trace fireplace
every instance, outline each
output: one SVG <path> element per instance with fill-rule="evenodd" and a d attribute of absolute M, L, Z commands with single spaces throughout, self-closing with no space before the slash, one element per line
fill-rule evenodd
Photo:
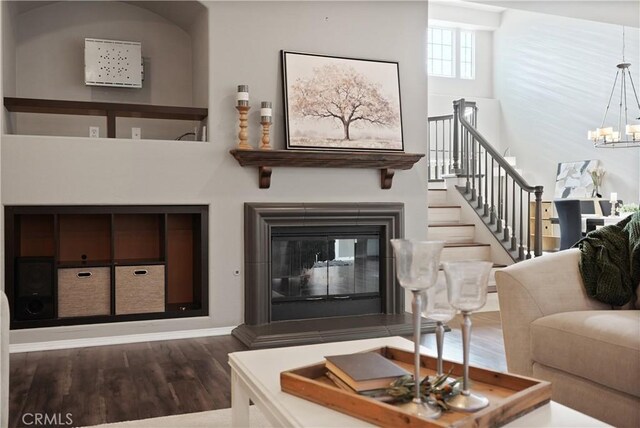
<path fill-rule="evenodd" d="M 400 203 L 245 203 L 244 212 L 245 278 L 244 293 L 245 323 L 233 330 L 233 334 L 250 348 L 313 343 L 332 340 L 346 340 L 411 333 L 410 317 L 404 311 L 404 292 L 394 278 L 393 254 L 389 239 L 403 237 L 404 206 Z"/>
<path fill-rule="evenodd" d="M 382 313 L 382 299 L 379 279 L 385 275 L 379 260 L 385 258 L 386 254 L 381 254 L 380 226 L 356 226 L 316 227 L 272 227 L 271 240 L 271 320 L 275 321 Z"/>

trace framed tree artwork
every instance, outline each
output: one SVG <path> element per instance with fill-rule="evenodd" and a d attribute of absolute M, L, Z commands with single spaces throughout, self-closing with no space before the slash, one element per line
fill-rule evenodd
<path fill-rule="evenodd" d="M 314 54 L 282 51 L 283 86 L 287 144 L 287 149 L 339 150 L 400 151 L 404 149 L 403 140 L 398 62 L 393 62 L 337 57 Z"/>

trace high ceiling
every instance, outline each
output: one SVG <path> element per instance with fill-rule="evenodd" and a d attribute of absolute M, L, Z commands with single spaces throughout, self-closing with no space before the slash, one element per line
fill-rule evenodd
<path fill-rule="evenodd" d="M 519 9 L 528 11 L 608 23 L 640 28 L 640 0 L 538 0 L 534 1 L 526 0 L 463 0 L 477 5 L 499 7 L 509 9 Z"/>

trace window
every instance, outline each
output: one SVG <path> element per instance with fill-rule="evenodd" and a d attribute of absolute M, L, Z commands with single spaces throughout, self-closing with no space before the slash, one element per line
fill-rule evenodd
<path fill-rule="evenodd" d="M 455 77 L 454 46 L 454 29 L 438 28 L 428 28 L 428 75 L 446 77 Z"/>
<path fill-rule="evenodd" d="M 460 78 L 465 79 L 475 79 L 475 33 L 470 31 L 460 31 Z"/>
<path fill-rule="evenodd" d="M 428 27 L 428 54 L 427 71 L 430 76 L 449 77 L 458 77 L 462 79 L 475 79 L 475 31 L 461 30 L 453 28 Z"/>

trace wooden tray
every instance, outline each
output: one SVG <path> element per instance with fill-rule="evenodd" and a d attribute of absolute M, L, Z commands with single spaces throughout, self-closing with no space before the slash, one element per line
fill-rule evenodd
<path fill-rule="evenodd" d="M 314 365 L 282 372 L 280 378 L 281 390 L 382 427 L 493 427 L 503 425 L 549 402 L 551 395 L 551 383 L 544 381 L 470 366 L 471 388 L 487 397 L 491 403 L 488 407 L 474 413 L 451 411 L 443 412 L 442 417 L 436 420 L 424 419 L 406 412 L 401 405 L 393 405 L 341 389 L 325 376 L 327 370 L 323 362 Z M 378 352 L 413 373 L 413 353 L 389 347 L 372 350 Z M 422 376 L 435 374 L 436 358 L 421 355 L 421 372 Z M 444 360 L 445 373 L 453 366 L 452 376 L 461 377 L 463 370 L 462 364 Z"/>

